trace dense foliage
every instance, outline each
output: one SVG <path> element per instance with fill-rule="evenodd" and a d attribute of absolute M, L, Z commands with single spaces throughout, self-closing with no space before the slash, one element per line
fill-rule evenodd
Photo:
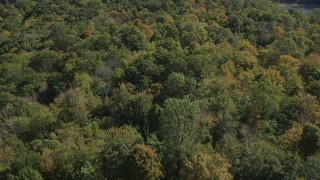
<path fill-rule="evenodd" d="M 284 10 L 267 0 L 60 0 L 1 0 L 0 9 L 0 179 L 198 179 L 319 179 L 320 172 L 320 11 L 316 9 L 309 15 L 295 10 Z"/>

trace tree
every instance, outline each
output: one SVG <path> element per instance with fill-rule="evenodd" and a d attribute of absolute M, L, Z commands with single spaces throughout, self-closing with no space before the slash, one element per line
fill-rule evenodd
<path fill-rule="evenodd" d="M 306 161 L 301 165 L 300 170 L 300 176 L 306 179 L 317 179 L 320 175 L 320 158 L 315 156 L 309 156 Z"/>
<path fill-rule="evenodd" d="M 292 152 L 297 153 L 300 151 L 299 146 L 300 140 L 301 142 L 301 137 L 303 133 L 303 128 L 300 124 L 294 123 L 292 127 L 283 134 L 280 139 L 280 147 L 284 147 L 283 148 Z"/>
<path fill-rule="evenodd" d="M 233 179 L 233 177 L 229 172 L 228 170 L 230 169 L 231 165 L 229 164 L 227 159 L 223 156 L 217 153 L 212 153 L 208 154 L 201 152 L 199 152 L 194 155 L 190 161 L 186 163 L 184 169 L 183 167 L 182 173 L 184 177 L 184 179 L 190 180 L 194 179 L 209 180 L 229 180 Z"/>
<path fill-rule="evenodd" d="M 208 36 L 210 41 L 216 44 L 224 42 L 232 42 L 234 37 L 233 38 L 232 33 L 230 29 L 219 26 L 220 25 L 215 23 L 211 25 L 210 25 L 204 28 L 208 31 Z"/>
<path fill-rule="evenodd" d="M 320 62 L 319 64 L 320 55 L 318 53 L 314 53 L 314 54 L 309 55 L 308 60 L 304 63 L 301 65 L 300 69 L 300 73 L 304 79 L 304 81 L 308 82 L 314 80 L 319 80 L 320 78 Z"/>
<path fill-rule="evenodd" d="M 280 57 L 281 64 L 279 65 L 277 69 L 280 71 L 280 75 L 284 77 L 285 81 L 284 88 L 285 86 L 286 93 L 288 93 L 290 95 L 295 95 L 302 91 L 303 89 L 303 80 L 301 76 L 298 73 L 296 67 L 297 69 L 297 64 L 301 64 L 300 63 L 291 58 L 285 57 L 281 56 L 283 57 Z M 293 60 L 290 62 L 288 62 L 288 60 Z"/>
<path fill-rule="evenodd" d="M 56 122 L 56 117 L 54 113 L 50 111 L 51 110 L 47 107 L 36 103 L 28 103 L 29 111 L 27 115 L 18 116 L 14 116 L 8 120 L 10 121 L 14 124 L 16 133 L 22 140 L 29 141 L 33 140 L 36 137 L 40 137 L 47 136 L 47 135 L 52 128 L 53 126 Z"/>
<path fill-rule="evenodd" d="M 274 57 L 277 58 L 281 55 L 291 55 L 294 57 L 298 58 L 303 57 L 303 53 L 304 53 L 303 49 L 299 48 L 297 44 L 292 38 L 288 37 L 282 37 L 282 38 L 275 40 L 272 44 L 271 43 L 269 48 L 273 51 L 273 53 Z"/>
<path fill-rule="evenodd" d="M 71 89 L 66 92 L 67 93 L 62 94 L 53 101 L 55 102 L 51 105 L 58 114 L 58 119 L 60 123 L 73 121 L 79 124 L 83 125 L 89 122 L 90 114 L 93 109 L 99 107 L 97 106 L 101 105 L 100 99 L 96 97 L 91 94 L 86 93 L 83 89 L 79 88 L 75 88 L 77 89 Z"/>
<path fill-rule="evenodd" d="M 257 142 L 250 145 L 249 148 L 244 155 L 240 165 L 236 172 L 235 177 L 241 179 L 246 179 L 250 178 L 255 179 L 289 179 L 296 178 L 300 162 L 298 157 L 295 156 L 290 153 L 283 151 L 272 145 L 266 142 Z"/>
<path fill-rule="evenodd" d="M 181 73 L 173 73 L 169 75 L 168 78 L 165 82 L 165 88 L 164 90 L 167 97 L 182 98 L 186 95 L 192 94 L 194 92 L 196 84 L 196 82 L 194 79 L 186 77 Z"/>
<path fill-rule="evenodd" d="M 54 159 L 54 156 L 53 151 L 47 148 L 44 148 L 41 156 L 39 162 L 40 160 L 40 168 L 41 172 L 47 176 L 47 177 L 51 175 L 55 172 L 57 167 L 56 168 L 56 163 Z"/>
<path fill-rule="evenodd" d="M 64 23 L 59 23 L 52 25 L 52 32 L 50 36 L 52 37 L 53 43 L 54 43 L 53 48 L 57 50 L 65 50 L 69 48 L 76 42 L 78 38 L 73 34 L 68 26 Z"/>
<path fill-rule="evenodd" d="M 18 95 L 26 96 L 30 96 L 34 94 L 37 89 L 38 89 L 41 81 L 42 83 L 44 79 L 44 75 L 38 73 L 33 69 L 25 65 L 28 63 L 26 57 L 8 54 L 0 57 L 2 58 L 4 63 L 1 66 L 0 72 L 1 76 L 2 77 L 0 81 L 1 83 L 0 87 L 1 91 L 6 91 L 14 93 Z"/>
<path fill-rule="evenodd" d="M 6 141 L 8 148 L 12 147 L 14 152 L 14 158 L 12 164 L 9 169 L 5 173 L 3 178 L 6 179 L 31 179 L 42 180 L 43 178 L 42 176 L 37 169 L 37 161 L 40 155 L 33 150 L 32 150 L 30 146 L 24 143 L 16 137 L 13 137 Z"/>
<path fill-rule="evenodd" d="M 310 22 L 313 23 L 319 23 L 320 21 L 319 22 L 320 14 L 320 10 L 318 9 L 314 9 L 311 14 L 310 17 Z"/>
<path fill-rule="evenodd" d="M 261 75 L 263 76 L 257 81 L 252 84 L 253 100 L 251 112 L 254 117 L 256 118 L 269 119 L 272 114 L 279 112 L 281 107 L 281 103 L 284 97 L 284 93 L 283 93 L 278 85 L 274 82 L 272 82 L 272 78 Z"/>
<path fill-rule="evenodd" d="M 0 174 L 6 171 L 10 168 L 12 163 L 13 163 L 15 156 L 15 150 L 7 141 L 5 145 L 3 140 L 0 140 Z M 1 132 L 4 136 L 4 132 L 1 131 Z M 0 176 L 1 178 L 1 174 Z"/>
<path fill-rule="evenodd" d="M 196 24 L 194 21 L 193 23 L 189 23 L 185 25 L 183 30 L 181 39 L 183 47 L 184 46 L 194 47 L 197 44 L 202 44 L 206 42 L 208 38 L 208 33 L 200 23 Z"/>
<path fill-rule="evenodd" d="M 198 139 L 197 134 L 201 130 L 200 121 L 200 109 L 198 105 L 194 102 L 192 102 L 188 99 L 169 99 L 165 101 L 164 108 L 161 113 L 160 138 L 163 142 L 164 150 L 164 155 L 167 159 L 164 159 L 164 163 L 166 170 L 167 176 L 178 176 L 179 171 L 192 155 L 194 150 L 195 145 Z"/>
<path fill-rule="evenodd" d="M 147 48 L 147 41 L 145 36 L 138 27 L 137 27 L 133 25 L 126 25 L 121 29 L 119 33 L 121 40 L 122 43 L 132 51 L 134 51 L 143 50 Z"/>
<path fill-rule="evenodd" d="M 105 147 L 106 143 L 107 132 L 98 128 L 98 122 L 92 122 L 92 123 L 82 127 L 72 123 L 63 124 L 61 128 L 59 128 L 52 132 L 47 140 L 38 140 L 33 142 L 33 148 L 42 153 L 37 162 L 38 166 L 38 169 L 45 178 L 54 179 L 95 179 L 102 176 L 101 164 L 102 162 L 102 153 Z"/>
<path fill-rule="evenodd" d="M 101 169 L 105 177 L 109 179 L 116 179 L 123 178 L 128 172 L 127 164 L 132 148 L 136 144 L 141 144 L 143 141 L 142 137 L 138 134 L 136 130 L 129 126 L 123 126 L 119 128 L 111 128 L 107 130 L 106 135 L 106 143 L 104 149 L 101 154 L 102 156 L 102 164 Z"/>
<path fill-rule="evenodd" d="M 298 120 L 301 122 L 310 122 L 315 123 L 317 120 L 316 113 L 319 111 L 320 107 L 316 97 L 306 93 L 300 93 L 294 97 L 294 102 L 299 114 L 298 115 Z"/>
<path fill-rule="evenodd" d="M 160 159 L 154 151 L 153 149 L 147 146 L 139 144 L 135 144 L 137 145 L 134 145 L 130 154 L 128 162 L 129 174 L 128 172 L 127 177 L 128 179 L 147 180 L 154 180 L 162 178 L 163 174 L 161 170 L 161 164 Z"/>
<path fill-rule="evenodd" d="M 75 50 L 84 49 L 88 49 L 92 51 L 96 51 L 107 50 L 111 44 L 111 38 L 110 34 L 106 33 L 104 33 L 100 35 L 93 35 L 82 41 L 74 45 L 73 45 L 72 49 Z"/>
<path fill-rule="evenodd" d="M 161 80 L 163 80 L 172 73 L 175 72 L 179 72 L 187 74 L 187 66 L 186 57 L 187 59 L 186 51 L 185 51 L 181 49 L 173 51 L 169 51 L 165 49 L 160 48 L 153 54 L 155 58 L 156 61 L 155 61 L 159 66 L 163 66 L 164 69 L 159 78 Z"/>
<path fill-rule="evenodd" d="M 142 91 L 149 87 L 152 82 L 156 82 L 161 76 L 161 74 L 163 70 L 163 66 L 160 66 L 155 63 L 155 58 L 150 54 L 143 56 L 139 58 L 132 64 L 127 68 L 125 70 L 125 76 L 126 80 L 130 82 L 136 86 L 139 90 L 140 91 Z"/>
<path fill-rule="evenodd" d="M 38 52 L 29 60 L 31 61 L 30 66 L 34 69 L 41 72 L 52 72 L 58 67 L 59 61 L 63 60 L 62 59 L 62 55 L 54 51 L 51 51 L 45 50 L 43 51 Z"/>
<path fill-rule="evenodd" d="M 28 168 L 25 168 L 20 171 L 19 172 L 16 176 L 14 175 L 10 175 L 9 174 L 8 179 L 13 180 L 27 179 L 28 180 L 30 179 L 35 180 L 43 180 L 44 178 L 42 176 L 37 170 Z"/>
<path fill-rule="evenodd" d="M 129 124 L 138 127 L 146 142 L 147 142 L 150 134 L 150 128 L 152 121 L 149 116 L 151 111 L 153 107 L 152 100 L 153 100 L 153 96 L 146 93 L 146 91 L 136 94 L 132 94 L 127 91 L 125 85 L 121 85 L 118 94 L 114 94 L 113 100 L 114 104 L 112 105 L 112 109 L 111 111 L 115 120 L 114 124 L 120 125 Z"/>
<path fill-rule="evenodd" d="M 311 93 L 309 94 L 316 96 L 319 100 L 320 98 L 320 80 L 314 80 L 310 81 L 306 87 L 308 93 Z"/>
<path fill-rule="evenodd" d="M 319 151 L 320 147 L 320 128 L 314 125 L 310 124 L 306 124 L 303 128 L 303 131 L 299 145 L 305 157 L 309 156 Z"/>

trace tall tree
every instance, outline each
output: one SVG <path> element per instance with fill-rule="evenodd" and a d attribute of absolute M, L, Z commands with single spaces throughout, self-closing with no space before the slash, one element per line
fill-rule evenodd
<path fill-rule="evenodd" d="M 198 105 L 194 102 L 192 102 L 188 99 L 168 99 L 165 103 L 161 115 L 161 120 L 160 135 L 163 142 L 164 148 L 164 155 L 166 158 L 164 161 L 166 168 L 167 176 L 176 177 L 178 178 L 179 172 L 183 166 L 193 154 L 195 149 L 195 145 L 197 142 L 197 132 L 199 132 L 201 127 L 200 124 L 200 109 Z"/>

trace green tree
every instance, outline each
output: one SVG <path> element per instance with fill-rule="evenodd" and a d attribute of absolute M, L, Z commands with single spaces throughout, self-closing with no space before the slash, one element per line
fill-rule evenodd
<path fill-rule="evenodd" d="M 51 72 L 56 71 L 54 70 L 60 66 L 57 65 L 61 62 L 62 58 L 62 54 L 56 53 L 58 52 L 45 50 L 44 51 L 40 51 L 35 54 L 30 60 L 30 66 L 34 69 L 41 72 Z"/>
<path fill-rule="evenodd" d="M 182 45 L 185 46 L 193 47 L 197 44 L 202 44 L 206 42 L 208 38 L 208 33 L 200 23 L 197 23 L 197 25 L 195 22 L 186 24 L 183 30 L 181 38 Z"/>
<path fill-rule="evenodd" d="M 147 48 L 147 41 L 145 36 L 138 27 L 137 27 L 133 25 L 126 25 L 120 30 L 119 35 L 120 33 L 121 42 L 127 47 L 131 50 L 134 51 L 143 50 Z"/>
<path fill-rule="evenodd" d="M 314 125 L 310 124 L 306 124 L 303 128 L 303 132 L 301 136 L 301 139 L 299 145 L 305 157 L 312 155 L 314 153 L 319 152 L 320 146 L 320 128 Z"/>
<path fill-rule="evenodd" d="M 107 130 L 106 135 L 106 142 L 104 150 L 102 152 L 102 164 L 101 169 L 105 177 L 109 179 L 116 179 L 123 178 L 128 172 L 127 164 L 132 148 L 136 144 L 140 144 L 143 142 L 143 138 L 140 136 L 136 130 L 129 126 L 123 126 L 119 128 L 111 128 Z"/>
<path fill-rule="evenodd" d="M 192 94 L 195 90 L 196 82 L 194 79 L 186 77 L 181 73 L 173 73 L 169 75 L 167 80 L 166 80 L 164 85 L 166 97 L 181 98 L 182 98 L 186 95 Z"/>
<path fill-rule="evenodd" d="M 194 152 L 195 145 L 199 139 L 198 138 L 197 134 L 200 130 L 201 126 L 200 125 L 200 109 L 198 105 L 194 102 L 192 102 L 188 99 L 167 99 L 164 105 L 164 108 L 161 113 L 161 117 L 160 136 L 163 142 L 164 152 L 164 163 L 166 170 L 167 176 L 171 177 L 178 176 L 179 171 L 192 155 Z"/>
<path fill-rule="evenodd" d="M 273 56 L 273 58 L 279 58 L 280 55 L 291 55 L 294 57 L 299 58 L 303 57 L 304 51 L 303 49 L 299 48 L 297 44 L 292 38 L 288 37 L 283 37 L 280 39 L 275 40 L 271 45 L 270 43 L 270 47 L 269 47 L 272 52 Z"/>
<path fill-rule="evenodd" d="M 310 179 L 314 180 L 318 178 L 320 175 L 320 161 L 319 157 L 315 157 L 311 156 L 307 158 L 307 159 L 301 166 L 300 172 L 300 176 L 306 179 Z"/>
<path fill-rule="evenodd" d="M 258 142 L 250 145 L 248 149 L 244 151 L 246 155 L 244 155 L 235 176 L 242 179 L 285 179 L 289 179 L 296 178 L 298 169 L 300 163 L 299 158 L 289 153 L 279 149 L 271 144 L 264 142 Z"/>
<path fill-rule="evenodd" d="M 73 33 L 69 27 L 64 23 L 58 23 L 53 25 L 52 26 L 52 33 L 49 35 L 52 37 L 53 43 L 54 43 L 53 48 L 57 50 L 65 50 L 71 47 L 78 39 Z"/>
<path fill-rule="evenodd" d="M 26 141 L 30 141 L 34 139 L 36 137 L 42 137 L 46 135 L 46 134 L 50 132 L 56 122 L 56 117 L 54 113 L 47 107 L 36 103 L 28 103 L 27 106 L 29 106 L 30 110 L 26 116 L 14 116 L 8 120 L 11 121 L 15 127 L 16 134 L 22 139 Z"/>
<path fill-rule="evenodd" d="M 320 14 L 320 10 L 318 9 L 314 9 L 311 14 L 310 17 L 310 22 L 313 23 L 319 23 L 320 21 L 319 22 Z"/>
<path fill-rule="evenodd" d="M 252 115 L 256 118 L 268 119 L 270 118 L 272 114 L 279 112 L 281 108 L 281 104 L 285 95 L 281 90 L 281 87 L 274 82 L 271 81 L 273 80 L 269 77 L 262 75 L 259 80 L 253 83 L 252 85 L 253 101 L 251 109 Z"/>
<path fill-rule="evenodd" d="M 42 180 L 44 179 L 40 173 L 37 170 L 33 169 L 25 168 L 20 171 L 19 172 L 17 176 L 13 175 L 9 175 L 8 178 L 10 180 L 23 180 L 21 179 L 26 180 Z"/>

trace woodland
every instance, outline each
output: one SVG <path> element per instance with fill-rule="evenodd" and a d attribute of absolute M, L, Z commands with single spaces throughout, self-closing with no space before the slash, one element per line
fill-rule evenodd
<path fill-rule="evenodd" d="M 310 13 L 306 14 L 294 9 L 285 10 L 268 0 L 15 0 L 1 0 L 0 7 L 0 179 L 16 180 L 71 179 L 112 179 L 149 180 L 167 179 L 202 180 L 256 179 L 261 180 L 296 179 L 315 180 L 320 179 L 320 9 L 315 9 Z"/>

